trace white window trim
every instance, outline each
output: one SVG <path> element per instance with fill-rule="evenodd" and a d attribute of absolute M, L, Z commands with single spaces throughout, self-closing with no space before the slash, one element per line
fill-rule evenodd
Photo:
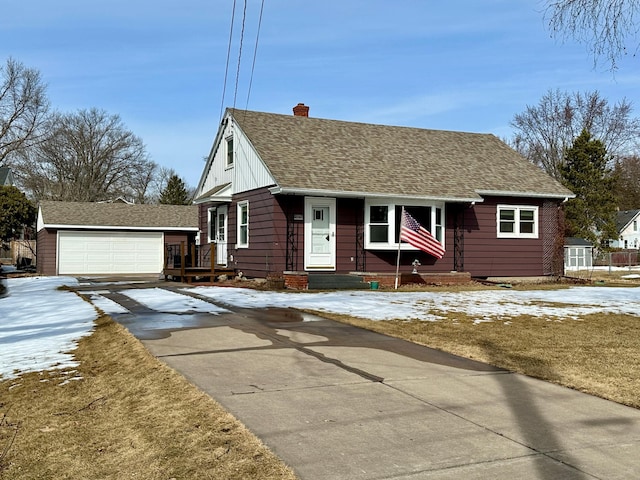
<path fill-rule="evenodd" d="M 233 151 L 231 153 L 231 157 L 229 154 L 229 142 L 233 142 L 233 150 L 236 149 L 236 143 L 233 135 L 230 135 L 225 138 L 225 144 L 224 142 L 225 148 L 225 169 L 230 169 L 234 167 L 235 161 L 235 152 Z M 229 162 L 229 158 L 231 158 L 231 162 Z"/>
<path fill-rule="evenodd" d="M 441 209 L 441 217 L 442 237 L 441 245 L 445 248 L 445 206 L 443 202 L 423 203 L 425 202 L 399 199 L 365 199 L 365 223 L 364 227 L 365 239 L 365 249 L 370 250 L 398 250 L 398 244 L 395 240 L 395 231 L 396 221 L 400 223 L 400 218 L 396 219 L 396 206 L 404 206 L 431 207 L 431 228 L 435 231 L 430 232 L 435 238 L 436 214 L 436 208 Z M 370 242 L 370 206 L 387 206 L 388 210 L 388 224 L 389 226 L 387 242 Z M 405 242 L 400 242 L 400 250 L 417 251 L 418 249 Z"/>
<path fill-rule="evenodd" d="M 215 241 L 215 232 L 211 229 L 215 228 L 215 222 L 214 222 L 213 226 L 211 221 L 212 217 L 212 213 L 216 212 L 217 210 L 214 206 L 213 208 L 209 208 L 207 212 L 207 237 L 208 243 L 214 243 Z"/>
<path fill-rule="evenodd" d="M 236 248 L 249 248 L 249 201 L 242 201 L 237 203 L 237 209 L 236 207 L 237 217 L 237 222 L 236 220 L 237 226 L 236 231 L 237 235 L 236 240 L 237 238 Z M 247 213 L 247 222 L 246 226 L 247 232 L 247 239 L 246 243 L 240 243 L 240 239 L 241 237 L 240 233 L 242 224 L 241 223 L 241 209 L 246 206 Z"/>
<path fill-rule="evenodd" d="M 497 238 L 529 238 L 534 239 L 538 238 L 539 226 L 539 207 L 528 205 L 512 205 L 498 204 L 496 210 L 496 226 Z M 500 232 L 500 212 L 503 210 L 514 210 L 515 214 L 514 222 L 515 224 L 514 232 Z M 520 233 L 519 225 L 520 225 L 520 210 L 530 211 L 534 211 L 534 222 L 533 233 Z"/>

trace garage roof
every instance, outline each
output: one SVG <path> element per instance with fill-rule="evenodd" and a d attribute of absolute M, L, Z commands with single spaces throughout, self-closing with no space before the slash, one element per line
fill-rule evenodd
<path fill-rule="evenodd" d="M 198 207 L 190 205 L 163 205 L 141 204 L 111 203 L 71 202 L 41 201 L 39 206 L 38 221 L 38 230 L 45 228 L 96 228 L 101 229 L 110 228 L 156 230 L 198 230 Z"/>

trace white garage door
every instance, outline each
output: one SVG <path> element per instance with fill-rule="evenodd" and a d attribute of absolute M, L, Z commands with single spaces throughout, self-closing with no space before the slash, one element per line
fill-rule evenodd
<path fill-rule="evenodd" d="M 58 236 L 58 274 L 128 274 L 161 273 L 163 264 L 163 234 L 158 232 L 95 232 L 73 231 L 59 231 Z"/>

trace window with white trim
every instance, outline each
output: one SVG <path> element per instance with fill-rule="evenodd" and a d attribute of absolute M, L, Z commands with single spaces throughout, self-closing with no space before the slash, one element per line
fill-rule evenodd
<path fill-rule="evenodd" d="M 373 199 L 365 201 L 365 248 L 373 250 L 389 250 L 398 248 L 401 216 L 403 205 L 408 213 L 414 218 L 439 241 L 444 245 L 444 204 L 440 203 L 427 204 L 405 201 L 399 203 Z M 415 248 L 403 242 L 400 248 L 410 250 Z"/>
<path fill-rule="evenodd" d="M 249 241 L 249 220 L 248 201 L 244 201 L 237 204 L 237 248 L 247 248 Z"/>
<path fill-rule="evenodd" d="M 232 136 L 227 138 L 226 139 L 226 167 L 229 168 L 233 166 L 234 162 L 234 141 Z"/>
<path fill-rule="evenodd" d="M 497 238 L 538 238 L 538 206 L 527 206 L 497 205 Z"/>

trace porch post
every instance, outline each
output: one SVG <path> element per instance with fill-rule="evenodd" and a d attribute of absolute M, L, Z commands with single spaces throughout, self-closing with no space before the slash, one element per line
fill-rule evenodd
<path fill-rule="evenodd" d="M 212 277 L 212 281 L 215 273 L 215 242 L 210 242 L 210 265 Z"/>
<path fill-rule="evenodd" d="M 183 240 L 180 245 L 180 249 L 181 267 L 181 281 L 184 282 L 185 280 L 185 243 Z"/>

